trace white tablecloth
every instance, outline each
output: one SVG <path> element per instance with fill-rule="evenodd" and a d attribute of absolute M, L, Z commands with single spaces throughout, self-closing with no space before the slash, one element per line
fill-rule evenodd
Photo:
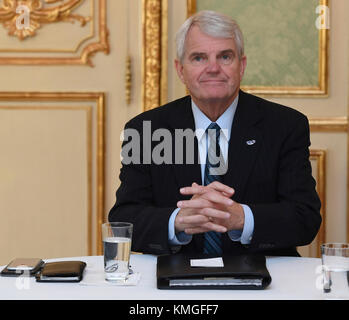
<path fill-rule="evenodd" d="M 115 286 L 107 284 L 85 285 L 77 283 L 37 283 L 34 278 L 28 278 L 0 277 L 0 300 L 13 299 L 36 299 L 53 300 L 70 299 L 87 300 L 91 299 L 116 300 L 285 300 L 316 300 L 323 299 L 324 295 L 318 284 L 321 279 L 321 260 L 313 258 L 281 257 L 267 257 L 267 267 L 273 280 L 268 288 L 263 290 L 160 290 L 156 288 L 156 256 L 132 254 L 130 260 L 133 271 L 142 274 L 137 286 Z M 68 260 L 80 260 L 87 262 L 86 275 L 92 272 L 103 272 L 103 256 L 97 256 L 81 257 L 56 259 L 47 259 L 46 262 Z"/>

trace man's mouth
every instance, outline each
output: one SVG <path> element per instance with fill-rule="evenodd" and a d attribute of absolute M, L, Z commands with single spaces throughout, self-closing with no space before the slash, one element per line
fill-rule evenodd
<path fill-rule="evenodd" d="M 213 83 L 211 84 L 218 83 L 224 83 L 227 81 L 223 79 L 208 79 L 206 80 L 200 80 L 201 83 Z"/>

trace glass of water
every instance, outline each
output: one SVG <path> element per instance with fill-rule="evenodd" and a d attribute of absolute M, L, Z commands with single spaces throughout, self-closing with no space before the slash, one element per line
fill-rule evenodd
<path fill-rule="evenodd" d="M 125 222 L 111 222 L 102 224 L 102 232 L 104 255 L 104 265 L 105 279 L 108 281 L 125 281 L 129 274 L 129 263 L 132 239 L 133 224 Z"/>
<path fill-rule="evenodd" d="M 322 263 L 323 277 L 323 290 L 325 299 L 349 299 L 349 244 L 343 243 L 327 243 L 322 245 L 321 246 Z"/>

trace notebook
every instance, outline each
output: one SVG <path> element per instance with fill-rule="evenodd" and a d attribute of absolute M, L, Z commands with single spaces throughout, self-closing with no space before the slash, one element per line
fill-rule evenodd
<path fill-rule="evenodd" d="M 271 282 L 271 277 L 266 266 L 266 260 L 264 255 L 240 255 L 238 256 L 225 254 L 221 257 L 212 257 L 201 255 L 174 254 L 170 255 L 157 256 L 157 289 L 221 289 L 258 290 L 265 289 Z M 202 261 L 200 260 L 215 258 L 215 264 L 210 261 Z M 222 259 L 217 262 L 217 258 Z"/>

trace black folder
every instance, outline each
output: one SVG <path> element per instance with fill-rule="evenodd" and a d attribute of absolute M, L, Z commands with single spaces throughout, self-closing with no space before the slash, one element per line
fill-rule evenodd
<path fill-rule="evenodd" d="M 224 267 L 192 267 L 190 263 L 191 259 L 204 259 L 211 258 L 211 256 L 179 254 L 166 255 L 158 256 L 157 261 L 157 289 L 217 289 L 258 290 L 265 289 L 271 282 L 271 277 L 266 266 L 266 260 L 264 255 L 222 255 Z"/>

